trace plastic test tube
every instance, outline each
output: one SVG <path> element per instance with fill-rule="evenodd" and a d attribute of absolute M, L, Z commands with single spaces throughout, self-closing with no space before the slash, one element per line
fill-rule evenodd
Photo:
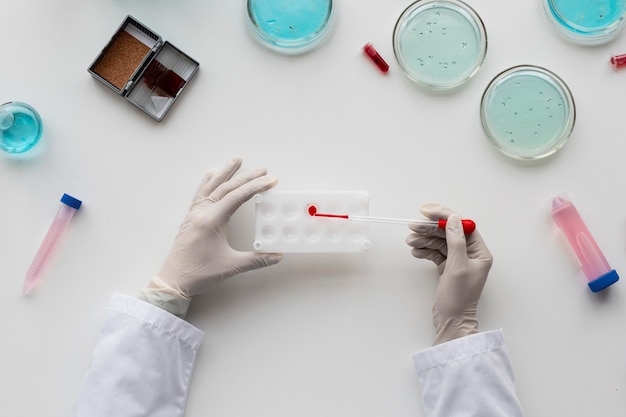
<path fill-rule="evenodd" d="M 41 272 L 47 262 L 49 257 L 69 223 L 76 210 L 80 208 L 82 201 L 75 198 L 67 194 L 63 194 L 61 200 L 61 204 L 53 221 L 26 275 L 23 290 L 24 294 L 28 294 L 39 280 Z"/>
<path fill-rule="evenodd" d="M 611 268 L 573 203 L 563 196 L 555 196 L 552 201 L 552 216 L 558 227 L 562 230 L 582 265 L 582 269 L 588 281 L 588 285 L 592 292 L 597 292 L 606 288 L 619 280 L 619 276 L 615 270 Z"/>

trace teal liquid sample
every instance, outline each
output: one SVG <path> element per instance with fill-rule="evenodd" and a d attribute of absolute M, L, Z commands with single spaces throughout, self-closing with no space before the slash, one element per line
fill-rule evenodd
<path fill-rule="evenodd" d="M 16 154 L 25 152 L 29 150 L 37 144 L 42 134 L 42 124 L 41 119 L 36 110 L 26 103 L 16 102 L 9 102 L 0 106 L 0 148 L 6 152 Z"/>
<path fill-rule="evenodd" d="M 394 36 L 394 47 L 398 61 L 407 75 L 418 83 L 435 89 L 453 87 L 463 83 L 473 76 L 484 59 L 486 48 L 486 35 L 478 18 L 470 15 L 468 11 L 454 4 L 443 1 L 419 6 L 413 12 L 409 12 L 405 19 L 401 18 L 398 22 Z"/>
<path fill-rule="evenodd" d="M 569 26 L 575 29 L 578 28 L 584 31 L 598 29 L 602 29 L 613 24 L 621 18 L 624 11 L 625 0 L 550 0 L 550 5 L 554 14 Z"/>
<path fill-rule="evenodd" d="M 584 44 L 599 44 L 614 38 L 622 27 L 624 12 L 626 8 L 626 0 L 544 0 L 544 7 L 551 20 L 561 32 L 572 40 Z"/>
<path fill-rule="evenodd" d="M 520 68 L 495 79 L 486 91 L 481 104 L 481 114 L 483 125 L 488 136 L 497 148 L 508 155 L 524 159 L 537 159 L 548 155 L 559 149 L 568 137 L 574 124 L 575 112 L 573 101 L 566 87 L 548 73 L 530 68 Z"/>
<path fill-rule="evenodd" d="M 275 47 L 284 48 L 295 48 L 307 46 L 322 37 L 329 25 L 333 9 L 332 0 L 248 0 L 247 4 L 248 20 L 255 32 L 265 41 Z"/>

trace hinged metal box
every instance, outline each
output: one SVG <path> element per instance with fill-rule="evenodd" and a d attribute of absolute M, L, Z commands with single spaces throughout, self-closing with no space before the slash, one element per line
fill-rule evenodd
<path fill-rule="evenodd" d="M 168 42 L 129 15 L 88 69 L 89 73 L 98 80 L 160 122 L 198 69 L 199 63 Z"/>

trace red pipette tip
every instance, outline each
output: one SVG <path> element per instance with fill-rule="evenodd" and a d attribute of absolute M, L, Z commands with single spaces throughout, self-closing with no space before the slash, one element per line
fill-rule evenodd
<path fill-rule="evenodd" d="M 389 65 L 385 61 L 371 43 L 367 43 L 363 48 L 365 53 L 376 65 L 383 73 L 387 73 L 389 69 Z"/>

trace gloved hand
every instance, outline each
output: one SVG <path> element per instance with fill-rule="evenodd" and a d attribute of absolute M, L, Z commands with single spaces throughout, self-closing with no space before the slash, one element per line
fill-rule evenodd
<path fill-rule="evenodd" d="M 261 169 L 253 170 L 235 175 L 243 161 L 237 158 L 232 160 L 220 170 L 209 170 L 204 177 L 189 211 L 181 225 L 170 252 L 158 274 L 140 294 L 140 298 L 152 303 L 180 317 L 184 317 L 192 296 L 205 292 L 215 283 L 243 272 L 275 264 L 282 260 L 282 254 L 274 254 L 237 251 L 230 246 L 227 240 L 227 224 L 233 213 L 244 203 L 257 193 L 270 189 L 276 185 L 277 180 Z"/>
<path fill-rule="evenodd" d="M 448 219 L 445 231 L 440 229 L 436 225 L 420 224 L 410 224 L 410 228 L 414 233 L 409 234 L 406 239 L 407 244 L 412 247 L 412 255 L 418 258 L 431 260 L 436 264 L 440 275 L 433 307 L 433 322 L 436 332 L 435 345 L 478 332 L 477 307 L 479 299 L 493 261 L 492 255 L 477 230 L 466 236 L 463 231 L 460 216 L 445 206 L 433 204 L 427 204 L 421 207 L 422 214 L 431 220 Z"/>

